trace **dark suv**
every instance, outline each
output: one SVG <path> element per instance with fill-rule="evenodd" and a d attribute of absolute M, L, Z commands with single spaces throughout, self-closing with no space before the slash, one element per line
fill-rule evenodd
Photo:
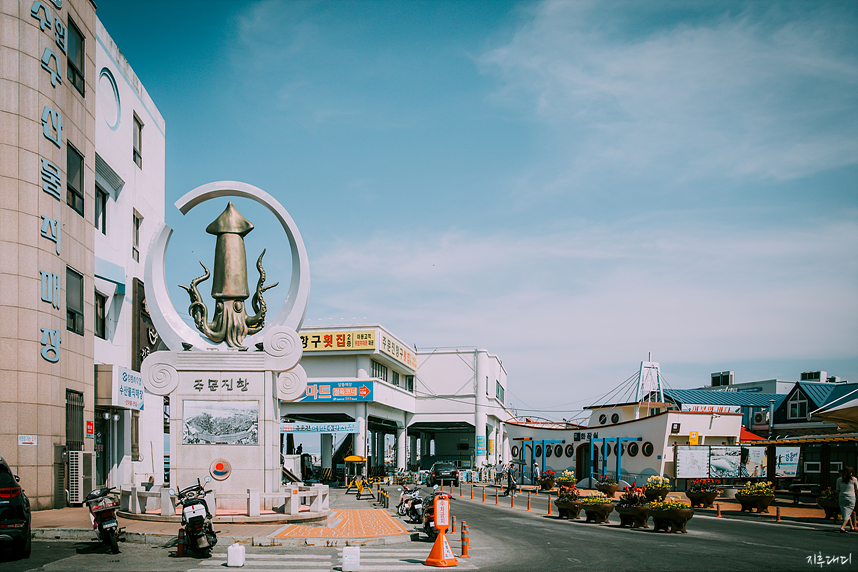
<path fill-rule="evenodd" d="M 20 557 L 29 558 L 31 551 L 31 520 L 30 503 L 19 483 L 18 477 L 14 475 L 6 461 L 0 456 L 0 543 L 5 544 L 11 543 L 14 552 Z"/>
<path fill-rule="evenodd" d="M 431 467 L 429 477 L 429 485 L 433 486 L 437 484 L 452 481 L 454 486 L 459 486 L 459 476 L 458 471 L 453 463 L 445 462 L 437 462 Z"/>

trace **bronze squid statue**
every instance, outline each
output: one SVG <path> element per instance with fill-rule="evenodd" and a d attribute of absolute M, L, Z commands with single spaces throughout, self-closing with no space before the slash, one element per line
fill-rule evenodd
<path fill-rule="evenodd" d="M 249 295 L 245 246 L 243 237 L 254 229 L 253 225 L 238 212 L 230 201 L 222 214 L 206 228 L 206 232 L 217 236 L 214 266 L 214 276 L 211 294 L 216 303 L 213 321 L 207 322 L 207 309 L 196 286 L 210 277 L 209 269 L 201 262 L 205 274 L 191 281 L 190 286 L 180 286 L 188 292 L 191 301 L 189 311 L 198 330 L 215 343 L 226 342 L 229 347 L 247 350 L 243 343 L 246 336 L 262 331 L 267 308 L 262 295 L 265 291 L 278 285 L 263 286 L 266 276 L 262 264 L 265 248 L 256 263 L 260 276 L 251 302 L 255 315 L 247 316 L 245 302 Z"/>

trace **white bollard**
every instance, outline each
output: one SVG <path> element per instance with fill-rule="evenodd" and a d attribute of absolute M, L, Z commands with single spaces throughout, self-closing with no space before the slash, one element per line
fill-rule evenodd
<path fill-rule="evenodd" d="M 236 543 L 228 547 L 227 552 L 227 567 L 240 567 L 244 566 L 245 560 L 245 547 L 240 544 Z"/>
<path fill-rule="evenodd" d="M 353 547 L 344 547 L 342 553 L 342 572 L 358 572 L 360 567 L 360 546 L 355 546 Z"/>

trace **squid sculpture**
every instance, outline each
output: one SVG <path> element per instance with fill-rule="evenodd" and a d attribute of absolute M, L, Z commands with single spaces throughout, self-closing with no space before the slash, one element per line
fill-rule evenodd
<path fill-rule="evenodd" d="M 251 303 L 255 315 L 247 316 L 245 302 L 249 295 L 246 254 L 243 237 L 253 230 L 253 225 L 238 212 L 230 201 L 222 214 L 206 228 L 206 232 L 217 236 L 214 265 L 214 276 L 211 294 L 215 301 L 214 321 L 207 321 L 207 309 L 196 286 L 210 277 L 209 269 L 201 262 L 205 274 L 191 281 L 190 286 L 179 285 L 189 293 L 191 303 L 188 309 L 198 330 L 215 343 L 226 342 L 229 347 L 247 350 L 243 343 L 246 336 L 262 331 L 267 308 L 262 294 L 280 283 L 264 287 L 265 273 L 261 263 L 265 250 L 259 256 L 256 265 L 260 275 Z"/>

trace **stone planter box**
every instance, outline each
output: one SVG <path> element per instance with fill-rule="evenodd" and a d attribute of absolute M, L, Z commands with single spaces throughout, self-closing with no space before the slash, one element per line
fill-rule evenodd
<path fill-rule="evenodd" d="M 713 507 L 714 500 L 718 497 L 720 491 L 709 492 L 691 491 L 686 491 L 685 494 L 689 498 L 692 507 L 709 508 Z"/>
<path fill-rule="evenodd" d="M 645 491 L 645 495 L 648 502 L 658 501 L 662 501 L 666 498 L 669 493 L 669 489 L 651 489 L 647 488 Z"/>
<path fill-rule="evenodd" d="M 741 504 L 741 512 L 753 512 L 753 508 L 758 513 L 768 513 L 768 508 L 775 498 L 774 495 L 766 496 L 752 496 L 738 495 L 734 498 Z"/>
<path fill-rule="evenodd" d="M 614 508 L 620 517 L 620 527 L 628 526 L 631 528 L 649 528 L 647 522 L 649 516 L 648 509 L 644 506 L 631 506 L 627 507 L 617 506 Z"/>
<path fill-rule="evenodd" d="M 579 513 L 583 504 L 579 501 L 565 501 L 555 500 L 554 502 L 558 509 L 558 518 L 580 519 Z"/>
<path fill-rule="evenodd" d="M 687 533 L 685 526 L 688 521 L 694 516 L 694 509 L 689 508 L 687 509 L 679 509 L 664 511 L 655 511 L 650 513 L 653 519 L 654 525 L 654 531 L 658 531 L 665 530 L 671 533 L 678 532 Z"/>
<path fill-rule="evenodd" d="M 825 519 L 831 519 L 840 520 L 840 506 L 838 500 L 829 500 L 817 499 L 817 505 L 825 511 Z"/>
<path fill-rule="evenodd" d="M 585 522 L 593 522 L 597 524 L 602 523 L 608 523 L 608 516 L 614 509 L 614 505 L 611 503 L 606 503 L 604 504 L 583 504 L 583 509 L 586 515 Z"/>
<path fill-rule="evenodd" d="M 614 498 L 615 494 L 619 489 L 619 483 L 609 484 L 605 484 L 597 483 L 595 487 L 598 491 L 605 493 L 609 498 Z"/>
<path fill-rule="evenodd" d="M 539 482 L 541 489 L 545 491 L 553 489 L 555 484 L 555 479 L 551 478 L 542 478 Z"/>

